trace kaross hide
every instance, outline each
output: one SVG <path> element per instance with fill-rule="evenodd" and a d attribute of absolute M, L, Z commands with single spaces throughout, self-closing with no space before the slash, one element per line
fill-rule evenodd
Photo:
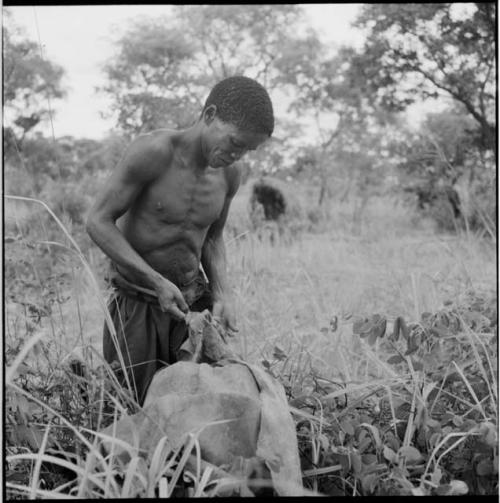
<path fill-rule="evenodd" d="M 168 445 L 174 449 L 182 445 L 189 433 L 197 433 L 203 460 L 222 469 L 227 473 L 243 477 L 249 483 L 246 487 L 252 487 L 252 479 L 267 479 L 267 483 L 279 496 L 296 496 L 304 494 L 303 490 L 295 426 L 290 414 L 283 386 L 261 368 L 242 361 L 230 350 L 208 311 L 188 314 L 189 337 L 181 347 L 178 356 L 181 361 L 159 370 L 153 378 L 142 410 L 137 414 L 121 418 L 115 426 L 111 424 L 104 432 L 111 436 L 115 428 L 116 437 L 129 443 L 133 441 L 146 456 L 151 457 L 162 436 L 167 436 Z M 120 446 L 116 445 L 112 448 L 117 452 Z"/>

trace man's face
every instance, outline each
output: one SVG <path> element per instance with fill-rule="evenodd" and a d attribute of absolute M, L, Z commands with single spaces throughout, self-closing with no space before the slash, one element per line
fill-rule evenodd
<path fill-rule="evenodd" d="M 254 150 L 268 138 L 267 134 L 243 131 L 233 124 L 222 121 L 216 117 L 213 117 L 206 126 L 204 138 L 204 153 L 210 166 L 216 168 L 220 168 L 228 166 L 241 158 L 248 150 Z"/>

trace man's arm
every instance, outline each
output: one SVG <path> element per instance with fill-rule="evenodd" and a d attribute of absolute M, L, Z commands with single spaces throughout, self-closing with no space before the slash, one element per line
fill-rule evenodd
<path fill-rule="evenodd" d="M 133 248 L 125 238 L 116 225 L 116 220 L 128 210 L 144 187 L 155 180 L 165 164 L 165 156 L 158 153 L 155 149 L 151 147 L 149 138 L 142 137 L 134 142 L 122 160 L 116 168 L 99 194 L 87 220 L 86 229 L 92 239 L 112 261 L 121 266 L 132 273 L 132 277 L 139 277 L 157 293 L 162 310 L 169 312 L 178 318 L 184 318 L 182 311 L 187 311 L 188 307 L 177 287 L 152 268 Z"/>
<path fill-rule="evenodd" d="M 223 231 L 226 221 L 231 201 L 239 186 L 240 182 L 240 172 L 233 166 L 228 173 L 228 190 L 223 208 L 219 217 L 209 228 L 202 250 L 201 260 L 203 268 L 210 283 L 214 303 L 214 307 L 213 311 L 214 317 L 222 317 L 227 327 L 233 330 L 237 330 L 235 324 L 235 319 L 227 277 L 226 262 L 226 252 L 223 237 Z"/>

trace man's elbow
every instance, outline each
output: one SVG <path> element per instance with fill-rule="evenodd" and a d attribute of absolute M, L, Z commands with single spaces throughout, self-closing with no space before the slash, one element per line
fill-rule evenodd
<path fill-rule="evenodd" d="M 225 253 L 224 241 L 221 235 L 215 235 L 217 236 L 212 236 L 205 240 L 202 251 L 202 254 L 206 260 L 211 260 L 216 258 Z"/>
<path fill-rule="evenodd" d="M 95 237 L 97 233 L 100 226 L 100 221 L 98 216 L 95 211 L 91 211 L 87 217 L 85 224 L 85 229 L 89 236 L 95 241 Z"/>

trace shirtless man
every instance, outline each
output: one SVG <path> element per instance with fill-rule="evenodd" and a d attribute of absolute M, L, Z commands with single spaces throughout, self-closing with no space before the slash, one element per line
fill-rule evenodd
<path fill-rule="evenodd" d="M 116 329 L 119 348 L 105 324 L 103 338 L 104 357 L 110 364 L 119 360 L 117 350 L 121 351 L 136 400 L 141 406 L 153 375 L 162 366 L 176 362 L 176 352 L 187 336 L 187 326 L 183 320 L 188 310 L 201 311 L 208 308 L 227 330 L 235 330 L 235 315 L 227 280 L 225 250 L 222 235 L 231 200 L 239 187 L 240 173 L 232 164 L 250 150 L 254 150 L 272 135 L 274 124 L 272 103 L 266 90 L 254 80 L 244 77 L 230 77 L 218 83 L 210 93 L 198 121 L 190 128 L 178 131 L 159 130 L 140 136 L 133 142 L 99 194 L 87 220 L 87 231 L 95 242 L 112 261 L 112 282 L 115 289 L 108 306 Z M 116 371 L 123 385 L 128 380 L 121 370 Z"/>

